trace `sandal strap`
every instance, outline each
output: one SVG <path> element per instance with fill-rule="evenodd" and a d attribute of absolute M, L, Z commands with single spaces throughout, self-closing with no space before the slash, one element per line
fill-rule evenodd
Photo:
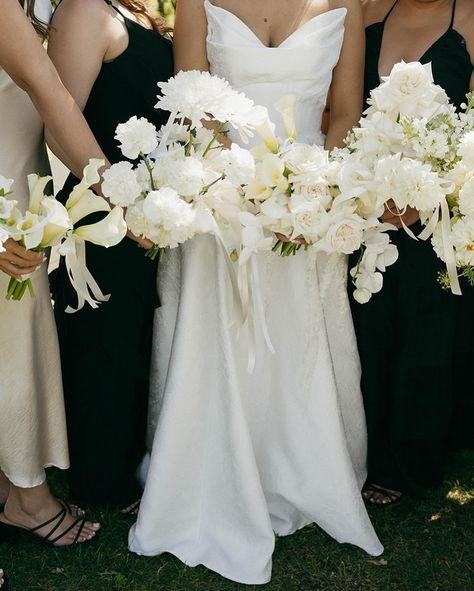
<path fill-rule="evenodd" d="M 78 529 L 78 531 L 74 539 L 73 544 L 77 544 L 83 529 L 85 525 L 85 518 L 83 518 Z"/>
<path fill-rule="evenodd" d="M 69 527 L 56 537 L 53 539 L 49 539 L 48 542 L 53 545 L 60 540 L 65 536 L 79 523 L 81 523 L 80 531 L 82 531 L 82 527 L 84 526 L 85 518 L 83 517 L 75 520 Z M 73 542 L 73 546 L 76 543 L 77 539 L 77 535 Z"/>
<path fill-rule="evenodd" d="M 45 522 L 35 527 L 28 530 L 30 533 L 34 533 L 40 529 L 47 526 L 60 519 L 59 524 L 56 524 L 52 531 L 49 535 L 55 531 L 56 531 L 57 527 L 61 524 L 65 517 L 67 512 L 65 508 L 63 507 L 62 507 L 58 514 L 53 517 Z"/>

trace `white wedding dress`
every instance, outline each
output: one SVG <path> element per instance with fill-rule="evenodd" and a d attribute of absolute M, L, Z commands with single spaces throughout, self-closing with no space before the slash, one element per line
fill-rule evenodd
<path fill-rule="evenodd" d="M 368 518 L 360 492 L 365 477 L 366 427 L 359 385 L 360 369 L 346 289 L 347 262 L 343 257 L 327 258 L 310 250 L 285 260 L 270 252 L 257 256 L 265 311 L 276 354 L 270 354 L 261 336 L 257 342 L 257 360 L 253 375 L 247 372 L 248 344 L 232 323 L 232 297 L 222 252 L 212 237 L 199 237 L 167 255 L 159 273 L 159 290 L 163 306 L 157 311 L 151 399 L 151 437 L 154 441 L 148 477 L 138 519 L 130 533 L 130 550 L 145 556 L 170 552 L 190 566 L 201 564 L 239 583 L 258 584 L 270 581 L 275 535 L 288 535 L 314 521 L 338 541 L 355 544 L 374 556 L 384 551 Z M 269 108 L 273 121 L 280 122 L 271 105 L 290 90 L 297 95 L 297 127 L 301 141 L 323 144 L 320 123 L 334 67 L 338 61 L 344 34 L 345 9 L 332 10 L 309 21 L 277 48 L 267 48 L 238 17 L 205 1 L 209 28 L 207 44 L 211 72 L 228 79 L 232 86 Z"/>

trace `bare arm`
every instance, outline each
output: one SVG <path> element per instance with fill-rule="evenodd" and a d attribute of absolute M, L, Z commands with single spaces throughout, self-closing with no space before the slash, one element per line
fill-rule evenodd
<path fill-rule="evenodd" d="M 0 64 L 16 83 L 28 93 L 45 123 L 52 148 L 58 157 L 79 177 L 90 158 L 104 158 L 103 154 L 76 103 L 60 81 L 58 74 L 43 48 L 33 28 L 26 17 L 17 0 L 3 0 L 0 16 Z"/>
<path fill-rule="evenodd" d="M 365 39 L 362 12 L 359 0 L 344 0 L 333 3 L 330 8 L 346 7 L 348 11 L 345 22 L 345 35 L 339 61 L 333 73 L 333 78 L 330 91 L 330 119 L 326 142 L 326 147 L 331 150 L 334 146 L 343 146 L 343 140 L 351 128 L 356 125 L 362 113 L 365 48 Z"/>
<path fill-rule="evenodd" d="M 174 33 L 174 49 L 175 71 L 197 70 L 208 71 L 209 69 L 206 46 L 207 28 L 207 20 L 205 12 L 203 0 L 180 0 L 177 4 L 177 9 Z"/>

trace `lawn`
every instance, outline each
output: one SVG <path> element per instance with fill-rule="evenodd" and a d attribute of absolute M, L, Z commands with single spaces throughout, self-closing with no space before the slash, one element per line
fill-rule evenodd
<path fill-rule="evenodd" d="M 406 499 L 390 508 L 374 508 L 370 511 L 375 526 L 386 548 L 382 559 L 373 559 L 354 547 L 340 546 L 316 527 L 308 527 L 290 537 L 278 539 L 276 547 L 272 582 L 263 587 L 239 585 L 226 580 L 202 567 L 191 569 L 169 555 L 151 559 L 136 556 L 127 552 L 127 534 L 131 521 L 111 513 L 95 514 L 103 523 L 103 530 L 98 541 L 80 547 L 63 549 L 48 548 L 32 538 L 23 536 L 14 544 L 0 545 L 0 565 L 8 571 L 11 591 L 119 591 L 254 591 L 261 588 L 267 591 L 474 591 L 474 451 L 459 453 L 453 457 L 445 484 L 422 501 Z M 55 472 L 51 479 L 56 492 L 64 492 L 64 477 Z"/>

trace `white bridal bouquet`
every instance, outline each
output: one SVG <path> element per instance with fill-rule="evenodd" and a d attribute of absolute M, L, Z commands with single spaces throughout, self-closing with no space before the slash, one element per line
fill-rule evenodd
<path fill-rule="evenodd" d="M 474 236 L 470 228 L 474 225 L 472 201 L 468 197 L 473 167 L 472 149 L 474 145 L 472 132 L 474 122 L 471 97 L 463 113 L 458 114 L 442 88 L 434 84 L 430 64 L 423 65 L 418 62 L 408 63 L 402 62 L 394 66 L 390 76 L 383 78 L 381 85 L 371 93 L 370 106 L 364 114 L 358 127 L 353 129 L 347 140 L 347 148 L 336 154 L 340 166 L 335 178 L 343 200 L 356 201 L 359 212 L 372 211 L 381 214 L 386 207 L 401 216 L 411 207 L 417 211 L 424 228 L 418 237 L 403 224 L 404 229 L 412 238 L 425 240 L 431 237 L 437 254 L 446 262 L 449 280 L 453 293 L 460 293 L 456 266 L 470 266 L 474 261 L 469 255 L 470 248 L 474 248 Z M 353 274 L 356 291 L 363 294 L 369 287 L 364 276 Z M 360 264 L 367 267 L 369 258 L 374 259 L 371 250 L 362 245 Z"/>
<path fill-rule="evenodd" d="M 84 170 L 84 177 L 71 193 L 64 206 L 53 196 L 45 195 L 45 189 L 52 177 L 41 177 L 35 174 L 28 175 L 28 181 L 30 196 L 28 210 L 23 213 L 17 208 L 17 202 L 5 196 L 10 193 L 12 182 L 0 177 L 0 242 L 12 238 L 28 250 L 43 251 L 51 247 L 57 247 L 60 255 L 65 257 L 66 266 L 71 283 L 78 295 L 78 311 L 86 302 L 96 309 L 99 301 L 106 301 L 109 296 L 104 296 L 96 282 L 87 269 L 85 257 L 85 242 L 107 247 L 117 245 L 124 237 L 127 231 L 122 209 L 118 207 L 111 208 L 105 199 L 95 194 L 90 187 L 101 181 L 98 171 L 105 163 L 101 160 L 91 160 Z M 22 281 L 10 279 L 6 299 L 21 300 L 26 290 L 34 297 L 34 285 L 31 277 L 24 277 Z M 94 212 L 107 212 L 106 216 L 97 223 L 85 225 L 79 224 L 85 217 Z M 77 311 L 67 308 L 70 312 Z"/>
<path fill-rule="evenodd" d="M 338 186 L 340 179 L 340 162 L 330 158 L 329 152 L 322 147 L 297 142 L 293 112 L 295 100 L 294 95 L 285 95 L 275 106 L 283 119 L 286 137 L 285 141 L 275 136 L 273 124 L 259 129 L 265 143 L 253 150 L 257 160 L 255 176 L 247 186 L 245 192 L 249 211 L 240 215 L 245 228 L 241 257 L 244 261 L 254 252 L 271 249 L 283 256 L 293 255 L 301 248 L 310 248 L 330 254 L 348 255 L 364 247 L 366 256 L 351 272 L 358 285 L 354 295 L 357 301 L 364 303 L 383 286 L 380 271 L 396 261 L 398 254 L 395 246 L 391 244 L 386 231 L 394 227 L 379 222 L 379 218 L 384 209 L 374 203 L 363 207 L 355 195 L 343 194 Z"/>
<path fill-rule="evenodd" d="M 250 152 L 234 144 L 226 147 L 217 140 L 231 128 L 238 131 L 244 142 L 267 117 L 267 110 L 257 106 L 244 95 L 233 90 L 227 82 L 206 72 L 190 71 L 179 73 L 168 81 L 158 85 L 161 91 L 156 107 L 171 112 L 168 124 L 158 131 L 147 119 L 134 117 L 117 127 L 116 136 L 123 154 L 128 160 L 117 163 L 104 173 L 103 194 L 113 203 L 127 208 L 126 221 L 131 231 L 137 235 L 150 240 L 155 246 L 148 254 L 153 257 L 167 248 L 175 248 L 197 234 L 213 233 L 226 250 L 226 259 L 235 250 L 239 239 L 239 214 L 243 207 L 243 186 L 250 182 L 255 173 L 255 162 Z M 212 127 L 204 127 L 204 121 L 212 122 Z"/>

